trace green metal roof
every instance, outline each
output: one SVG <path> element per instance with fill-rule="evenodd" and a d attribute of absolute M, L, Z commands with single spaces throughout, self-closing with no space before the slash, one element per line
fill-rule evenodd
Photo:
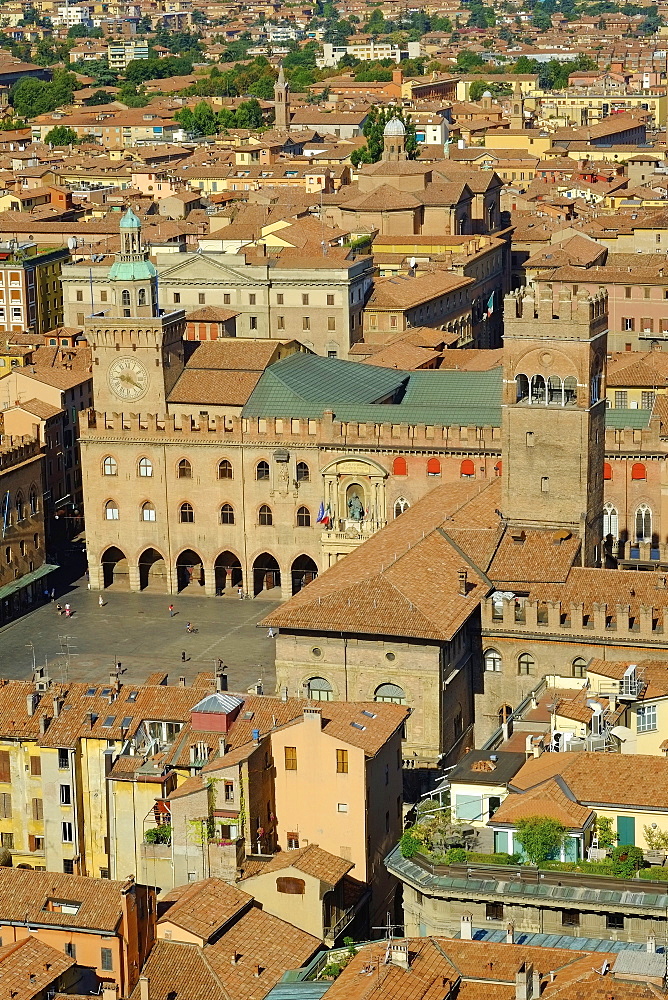
<path fill-rule="evenodd" d="M 141 229 L 141 221 L 133 211 L 129 207 L 126 212 L 120 220 L 120 229 Z"/>
<path fill-rule="evenodd" d="M 294 354 L 272 365 L 264 372 L 244 408 L 243 415 L 247 417 L 320 417 L 325 409 L 332 409 L 339 420 L 388 421 L 399 423 L 432 423 L 500 426 L 502 376 L 500 368 L 485 372 L 435 371 L 403 371 L 313 355 Z"/>
<path fill-rule="evenodd" d="M 606 426 L 618 429 L 626 428 L 635 429 L 639 429 L 646 428 L 649 424 L 652 411 L 649 409 L 619 409 L 608 407 L 606 411 Z"/>
<path fill-rule="evenodd" d="M 0 600 L 5 599 L 27 586 L 44 578 L 54 571 L 58 569 L 59 565 L 45 563 L 40 567 L 14 580 L 0 588 Z"/>
<path fill-rule="evenodd" d="M 332 410 L 336 420 L 347 421 L 409 423 L 497 427 L 501 425 L 502 371 L 500 366 L 488 371 L 430 370 L 407 371 L 384 368 L 347 360 L 298 353 L 289 356 L 268 367 L 262 375 L 243 410 L 244 417 L 320 417 L 325 410 Z M 640 429 L 648 426 L 652 410 L 607 408 L 606 427 Z"/>
<path fill-rule="evenodd" d="M 128 261 L 126 260 L 116 259 L 112 265 L 109 272 L 109 279 L 119 281 L 150 280 L 157 275 L 157 270 L 151 261 L 142 259 Z"/>

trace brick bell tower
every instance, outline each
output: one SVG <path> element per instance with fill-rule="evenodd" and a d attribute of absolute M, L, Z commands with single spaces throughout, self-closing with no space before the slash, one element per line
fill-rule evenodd
<path fill-rule="evenodd" d="M 576 296 L 564 288 L 556 301 L 552 289 L 545 285 L 510 293 L 505 300 L 505 321 L 502 420 L 502 515 L 512 527 L 568 531 L 582 538 L 581 561 L 585 566 L 599 566 L 601 557 L 605 428 L 605 396 L 604 379 L 607 344 L 608 309 L 606 292 L 591 295 L 583 289 Z"/>

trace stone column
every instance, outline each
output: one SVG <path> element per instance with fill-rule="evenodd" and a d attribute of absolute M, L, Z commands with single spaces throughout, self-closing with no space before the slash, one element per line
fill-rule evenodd
<path fill-rule="evenodd" d="M 204 576 L 205 580 L 204 589 L 206 596 L 213 597 L 216 593 L 215 571 L 213 566 L 206 566 L 204 569 Z"/>
<path fill-rule="evenodd" d="M 140 577 L 139 566 L 137 562 L 130 563 L 128 560 L 128 574 L 129 588 L 131 592 L 140 592 Z"/>

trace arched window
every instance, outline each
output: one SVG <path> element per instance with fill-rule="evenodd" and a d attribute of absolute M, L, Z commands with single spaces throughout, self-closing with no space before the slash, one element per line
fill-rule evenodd
<path fill-rule="evenodd" d="M 545 378 L 539 374 L 531 376 L 530 385 L 530 395 L 529 402 L 533 404 L 542 404 L 545 402 L 546 394 L 546 387 Z"/>
<path fill-rule="evenodd" d="M 105 514 L 105 519 L 110 520 L 119 520 L 119 510 L 118 505 L 116 501 L 111 499 L 105 502 L 104 510 Z"/>
<path fill-rule="evenodd" d="M 309 509 L 305 506 L 300 506 L 297 511 L 297 526 L 306 527 L 311 527 L 311 515 Z"/>
<path fill-rule="evenodd" d="M 549 377 L 547 385 L 547 397 L 548 405 L 563 405 L 563 387 L 561 377 L 553 375 Z"/>
<path fill-rule="evenodd" d="M 460 469 L 460 478 L 471 478 L 475 476 L 475 467 L 474 462 L 470 459 L 465 459 L 461 462 Z"/>
<path fill-rule="evenodd" d="M 518 402 L 529 397 L 529 381 L 526 375 L 522 374 L 518 374 L 515 379 L 516 385 L 516 401 Z"/>
<path fill-rule="evenodd" d="M 260 506 L 258 516 L 258 522 L 260 525 L 269 526 L 273 524 L 273 513 L 271 509 L 268 505 L 264 504 Z"/>
<path fill-rule="evenodd" d="M 142 504 L 141 511 L 141 518 L 143 521 L 154 522 L 156 519 L 156 511 L 154 505 L 149 501 Z"/>
<path fill-rule="evenodd" d="M 612 468 L 609 462 L 605 462 L 603 469 L 603 475 L 604 481 L 610 481 L 613 479 Z"/>
<path fill-rule="evenodd" d="M 397 704 L 406 704 L 405 691 L 399 686 L 392 683 L 384 683 L 377 687 L 374 694 L 374 701 L 381 702 L 385 702 Z"/>
<path fill-rule="evenodd" d="M 142 288 L 138 292 L 138 306 L 146 306 L 146 290 Z"/>
<path fill-rule="evenodd" d="M 15 503 L 16 515 L 17 521 L 22 521 L 25 517 L 25 505 L 23 496 L 22 492 L 19 491 L 16 496 Z"/>
<path fill-rule="evenodd" d="M 395 457 L 393 464 L 393 474 L 396 476 L 407 476 L 407 463 L 405 457 Z"/>
<path fill-rule="evenodd" d="M 192 469 L 191 464 L 188 459 L 184 458 L 179 461 L 177 468 L 177 475 L 179 479 L 184 478 L 192 479 Z"/>
<path fill-rule="evenodd" d="M 427 465 L 427 472 L 428 476 L 441 476 L 441 464 L 438 458 L 429 458 Z"/>
<path fill-rule="evenodd" d="M 577 400 L 577 379 L 573 376 L 569 376 L 564 381 L 564 405 L 575 403 Z M 594 402 L 597 400 L 591 400 Z"/>
<path fill-rule="evenodd" d="M 269 480 L 270 476 L 270 470 L 268 462 L 264 461 L 260 461 L 256 467 L 256 480 Z"/>
<path fill-rule="evenodd" d="M 219 462 L 218 469 L 218 479 L 226 479 L 231 480 L 233 477 L 233 470 L 231 462 L 228 460 L 223 460 Z"/>
<path fill-rule="evenodd" d="M 500 672 L 502 668 L 502 657 L 496 649 L 487 649 L 484 654 L 484 668 L 486 672 Z"/>
<path fill-rule="evenodd" d="M 29 498 L 29 502 L 30 512 L 31 516 L 35 515 L 38 511 L 38 501 L 37 492 L 34 484 L 30 489 Z"/>
<path fill-rule="evenodd" d="M 645 480 L 647 478 L 645 465 L 642 463 L 634 463 L 632 467 L 631 474 L 631 479 L 636 481 Z"/>
<path fill-rule="evenodd" d="M 313 700 L 320 701 L 329 701 L 333 700 L 333 688 L 329 681 L 322 677 L 314 677 L 309 679 L 306 686 L 307 690 L 307 697 Z"/>
<path fill-rule="evenodd" d="M 572 676 L 578 678 L 584 678 L 586 675 L 587 661 L 581 657 L 577 657 L 572 662 Z"/>
<path fill-rule="evenodd" d="M 180 507 L 179 512 L 179 519 L 181 523 L 194 523 L 194 510 L 191 504 L 185 501 Z"/>
<path fill-rule="evenodd" d="M 221 524 L 235 524 L 235 518 L 234 509 L 232 505 L 228 503 L 222 505 L 220 514 L 221 516 Z"/>
<path fill-rule="evenodd" d="M 116 459 L 110 456 L 106 456 L 103 460 L 102 466 L 103 474 L 107 476 L 113 476 L 117 475 L 118 468 Z"/>
<path fill-rule="evenodd" d="M 603 537 L 611 536 L 616 539 L 618 536 L 618 511 L 611 503 L 605 503 L 603 510 Z"/>
<path fill-rule="evenodd" d="M 528 653 L 522 653 L 518 658 L 518 673 L 521 675 L 529 675 L 534 672 L 535 662 L 534 658 Z"/>
<path fill-rule="evenodd" d="M 310 479 L 310 473 L 309 466 L 304 462 L 297 462 L 296 469 L 296 478 L 298 482 L 308 482 Z"/>
<path fill-rule="evenodd" d="M 139 477 L 152 477 L 153 473 L 153 469 L 152 462 L 148 458 L 144 457 L 139 460 L 138 467 Z"/>
<path fill-rule="evenodd" d="M 394 516 L 395 518 L 407 510 L 410 506 L 409 502 L 405 498 L 401 497 L 395 501 L 394 508 Z"/>
<path fill-rule="evenodd" d="M 494 466 L 494 471 L 496 476 L 501 476 L 502 472 L 502 460 L 499 460 Z"/>
<path fill-rule="evenodd" d="M 647 504 L 643 503 L 638 508 L 635 515 L 636 537 L 639 541 L 650 541 L 652 534 L 652 514 L 651 510 Z"/>
<path fill-rule="evenodd" d="M 122 292 L 122 306 L 131 306 L 131 300 L 130 291 L 125 288 Z"/>
<path fill-rule="evenodd" d="M 501 706 L 498 712 L 498 717 L 499 727 L 506 723 L 512 714 L 512 706 L 505 704 Z"/>

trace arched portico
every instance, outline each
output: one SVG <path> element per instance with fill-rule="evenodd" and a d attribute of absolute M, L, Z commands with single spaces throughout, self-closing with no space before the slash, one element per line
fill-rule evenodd
<path fill-rule="evenodd" d="M 139 589 L 165 593 L 168 592 L 168 575 L 165 559 L 157 549 L 149 547 L 139 556 L 138 563 Z"/>
<path fill-rule="evenodd" d="M 130 588 L 128 560 L 124 552 L 116 546 L 111 546 L 103 552 L 101 559 L 102 576 L 101 585 L 104 590 L 112 587 L 116 589 L 129 590 Z"/>

